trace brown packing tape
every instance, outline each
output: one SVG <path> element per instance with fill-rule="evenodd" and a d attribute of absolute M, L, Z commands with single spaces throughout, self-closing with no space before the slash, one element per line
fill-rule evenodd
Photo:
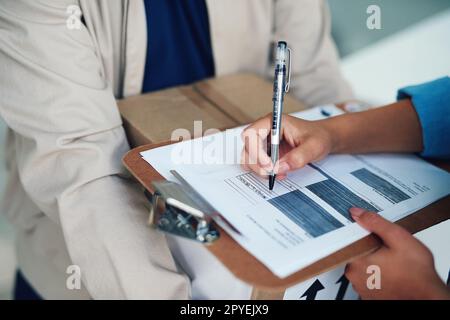
<path fill-rule="evenodd" d="M 129 142 L 133 147 L 145 144 L 170 140 L 175 130 L 180 129 L 184 129 L 188 131 L 192 138 L 196 132 L 194 129 L 194 122 L 201 120 L 201 130 L 200 135 L 207 129 L 216 128 L 220 129 L 234 127 L 238 124 L 228 117 L 197 93 L 189 86 L 184 86 L 132 97 L 118 101 L 118 106 L 122 117 Z"/>
<path fill-rule="evenodd" d="M 130 143 L 133 147 L 145 144 L 170 140 L 173 130 L 181 128 L 188 130 L 193 137 L 194 133 L 194 121 L 202 120 L 202 132 L 211 129 L 225 129 L 249 123 L 271 112 L 272 108 L 272 83 L 252 74 L 236 74 L 201 81 L 189 86 L 182 86 L 128 98 L 118 101 L 119 110 L 122 116 L 126 132 Z M 285 100 L 285 112 L 288 113 L 305 109 L 304 105 L 287 94 Z"/>
<path fill-rule="evenodd" d="M 210 82 L 201 82 L 194 85 L 193 89 L 203 96 L 206 100 L 214 105 L 225 114 L 239 124 L 244 124 L 252 122 L 252 117 L 248 116 L 243 110 L 229 101 L 224 95 L 214 89 L 215 88 L 208 83 Z"/>
<path fill-rule="evenodd" d="M 273 84 L 268 81 L 253 74 L 239 74 L 224 76 L 199 82 L 193 85 L 194 89 L 201 93 L 210 102 L 241 124 L 249 123 L 272 112 L 272 106 Z M 306 109 L 305 105 L 294 98 L 288 93 L 284 99 L 284 113 L 290 113 Z"/>

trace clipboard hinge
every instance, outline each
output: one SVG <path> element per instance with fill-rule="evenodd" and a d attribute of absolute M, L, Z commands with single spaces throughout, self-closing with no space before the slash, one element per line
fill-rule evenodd
<path fill-rule="evenodd" d="M 146 195 L 151 201 L 151 206 L 149 216 L 149 225 L 154 227 L 163 232 L 189 239 L 206 244 L 210 244 L 217 240 L 220 236 L 219 232 L 212 222 L 212 218 L 205 212 L 202 209 L 201 203 L 196 200 L 188 190 L 178 183 L 167 181 L 153 182 L 155 190 L 153 195 L 147 192 Z"/>

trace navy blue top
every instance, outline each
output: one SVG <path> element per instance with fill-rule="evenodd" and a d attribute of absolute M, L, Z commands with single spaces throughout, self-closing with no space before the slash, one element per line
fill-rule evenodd
<path fill-rule="evenodd" d="M 147 92 L 183 84 L 188 84 L 214 75 L 214 64 L 210 36 L 208 15 L 205 0 L 144 0 L 147 18 L 148 42 L 146 64 L 142 91 Z"/>
<path fill-rule="evenodd" d="M 422 155 L 426 157 L 445 158 L 450 160 L 450 77 L 447 76 L 430 82 L 401 89 L 398 93 L 398 99 L 410 98 L 415 108 L 419 118 L 422 129 L 423 141 L 424 148 Z"/>

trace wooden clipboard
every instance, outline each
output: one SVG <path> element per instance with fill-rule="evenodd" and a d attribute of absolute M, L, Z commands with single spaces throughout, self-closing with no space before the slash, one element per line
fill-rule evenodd
<path fill-rule="evenodd" d="M 342 249 L 283 279 L 279 278 L 253 256 L 243 248 L 222 229 L 217 226 L 221 235 L 217 241 L 206 248 L 214 255 L 238 278 L 254 287 L 252 299 L 282 299 L 285 289 L 299 283 L 337 267 L 354 259 L 367 254 L 377 249 L 381 243 L 376 236 L 370 235 Z M 446 220 L 450 218 L 450 196 L 446 197 L 398 221 L 397 223 L 405 228 L 411 233 L 415 233 Z M 170 144 L 171 142 L 160 143 L 141 146 L 131 150 L 123 157 L 123 163 L 129 171 L 148 191 L 153 192 L 151 181 L 165 180 L 158 172 L 141 157 L 140 152 Z M 450 162 L 435 162 L 434 164 L 450 172 Z"/>

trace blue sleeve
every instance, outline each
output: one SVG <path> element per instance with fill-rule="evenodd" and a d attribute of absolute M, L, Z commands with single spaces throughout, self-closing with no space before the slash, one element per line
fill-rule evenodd
<path fill-rule="evenodd" d="M 419 118 L 422 130 L 424 149 L 421 155 L 425 157 L 444 158 L 450 159 L 450 77 L 445 77 L 430 82 L 414 86 L 410 86 L 399 90 L 397 98 L 398 100 L 407 98 L 411 99 Z"/>

